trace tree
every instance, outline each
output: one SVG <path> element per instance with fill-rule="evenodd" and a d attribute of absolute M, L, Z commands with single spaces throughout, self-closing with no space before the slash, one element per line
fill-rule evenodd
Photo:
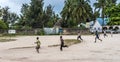
<path fill-rule="evenodd" d="M 43 26 L 43 19 L 42 21 L 43 13 L 43 3 L 44 5 L 43 0 L 31 0 L 31 1 L 30 5 L 26 4 L 23 4 L 23 5 L 21 10 L 22 14 L 20 18 L 20 21 L 22 21 L 21 25 L 22 24 L 25 26 L 23 27 L 28 26 L 34 28 L 42 28 Z"/>
<path fill-rule="evenodd" d="M 116 5 L 113 5 L 113 6 L 106 9 L 106 13 L 109 17 L 110 19 L 108 20 L 110 20 L 108 24 L 109 25 L 120 25 L 120 13 L 119 15 L 120 11 L 120 4 Z"/>
<path fill-rule="evenodd" d="M 0 21 L 0 29 L 7 29 L 8 28 L 6 24 L 1 20 Z"/>
<path fill-rule="evenodd" d="M 90 5 L 89 6 L 89 1 L 87 0 L 66 0 L 65 3 L 65 5 L 61 13 L 61 15 L 63 19 L 64 20 L 62 24 L 63 24 L 63 27 L 72 27 L 81 23 L 82 22 L 86 22 L 87 19 L 92 18 L 90 16 L 92 13 L 92 9 Z"/>
<path fill-rule="evenodd" d="M 42 28 L 43 27 L 43 23 L 42 19 L 43 15 L 43 3 L 44 5 L 43 0 L 31 0 L 30 7 L 29 11 L 30 11 L 28 15 L 30 19 L 28 20 L 30 21 L 33 28 Z"/>
<path fill-rule="evenodd" d="M 17 22 L 18 16 L 16 13 L 9 12 L 9 7 L 7 6 L 1 9 L 0 10 L 0 15 L 2 20 L 7 26 L 12 25 L 15 23 L 16 20 Z"/>
<path fill-rule="evenodd" d="M 43 19 L 45 27 L 53 27 L 54 25 L 57 21 L 59 17 L 57 17 L 59 16 L 54 13 L 52 5 L 48 5 L 44 11 L 44 18 Z"/>
<path fill-rule="evenodd" d="M 105 13 L 107 7 L 111 7 L 112 5 L 116 4 L 116 1 L 118 0 L 95 0 L 98 2 L 94 3 L 95 9 L 95 10 L 99 9 L 98 10 L 99 13 L 101 9 L 101 16 L 103 19 L 102 27 L 103 25 L 104 27 L 104 17 L 106 16 Z"/>
<path fill-rule="evenodd" d="M 0 5 L 0 17 L 2 17 L 2 10 Z"/>
<path fill-rule="evenodd" d="M 13 27 L 18 20 L 19 17 L 18 16 L 16 13 L 9 13 L 9 23 L 11 26 L 12 29 Z"/>
<path fill-rule="evenodd" d="M 103 19 L 104 20 L 105 13 L 105 9 L 107 2 L 106 0 L 95 0 L 98 2 L 94 3 L 95 9 L 95 10 L 98 9 L 99 13 L 101 9 L 101 16 Z M 103 20 L 102 26 L 104 26 L 104 22 Z"/>
<path fill-rule="evenodd" d="M 96 18 L 100 16 L 100 13 L 97 11 L 96 10 L 93 14 L 93 17 L 92 17 L 95 22 Z"/>
<path fill-rule="evenodd" d="M 23 25 L 24 29 L 27 25 L 27 27 L 36 28 L 52 27 L 54 26 L 55 20 L 54 16 L 55 14 L 53 10 L 53 9 L 52 5 L 49 5 L 44 8 L 46 9 L 43 9 L 44 2 L 42 1 L 44 0 L 31 0 L 31 2 L 28 6 L 28 4 L 23 4 L 21 11 L 22 14 L 20 15 L 19 24 L 20 26 L 22 24 L 21 28 Z"/>
<path fill-rule="evenodd" d="M 8 18 L 9 20 L 9 10 L 8 12 L 9 8 L 8 6 L 7 6 L 2 9 L 3 13 L 2 11 L 3 15 L 2 13 L 3 21 L 8 24 L 9 22 Z"/>
<path fill-rule="evenodd" d="M 29 15 L 28 17 L 29 13 L 29 7 L 31 7 L 27 4 L 23 4 L 21 9 L 21 13 L 22 13 L 20 16 L 18 23 L 17 22 L 18 27 L 23 29 L 27 27 L 25 26 L 30 27 L 31 27 L 31 23 L 30 25 L 31 21 L 29 19 Z"/>

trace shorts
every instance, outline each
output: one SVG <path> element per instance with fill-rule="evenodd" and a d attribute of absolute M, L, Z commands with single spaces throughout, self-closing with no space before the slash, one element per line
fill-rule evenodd
<path fill-rule="evenodd" d="M 39 49 L 40 47 L 41 46 L 36 46 L 36 49 Z"/>

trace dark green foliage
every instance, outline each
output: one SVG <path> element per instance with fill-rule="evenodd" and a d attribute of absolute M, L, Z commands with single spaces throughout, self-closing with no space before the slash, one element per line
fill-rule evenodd
<path fill-rule="evenodd" d="M 1 20 L 0 21 L 0 29 L 7 29 L 8 28 L 6 24 Z"/>
<path fill-rule="evenodd" d="M 113 7 L 108 7 L 106 10 L 106 14 L 110 17 L 109 21 L 110 20 L 108 24 L 109 25 L 120 25 L 120 4 L 116 5 L 111 6 Z"/>
<path fill-rule="evenodd" d="M 96 13 L 96 9 L 99 13 L 101 9 L 101 16 L 98 17 L 102 17 L 104 19 L 106 17 L 108 17 L 106 13 L 106 8 L 110 7 L 108 8 L 112 7 L 111 6 L 116 4 L 117 0 L 95 0 L 98 2 L 94 3 L 95 11 Z M 104 26 L 104 20 L 102 25 Z"/>
<path fill-rule="evenodd" d="M 20 17 L 18 25 L 22 27 L 22 28 L 26 26 L 28 26 L 32 28 L 38 28 L 49 27 L 53 27 L 56 22 L 57 19 L 55 18 L 57 18 L 53 10 L 53 9 L 52 5 L 48 5 L 47 8 L 46 6 L 44 10 L 43 7 L 44 3 L 43 0 L 31 0 L 31 1 L 30 5 L 26 4 L 23 4 L 21 11 L 22 13 Z"/>
<path fill-rule="evenodd" d="M 82 22 L 86 22 L 87 19 L 91 19 L 92 15 L 92 10 L 91 6 L 90 6 L 88 1 L 84 0 L 66 0 L 65 3 L 65 5 L 61 13 L 62 19 L 63 17 L 62 27 L 72 27 L 76 26 Z"/>

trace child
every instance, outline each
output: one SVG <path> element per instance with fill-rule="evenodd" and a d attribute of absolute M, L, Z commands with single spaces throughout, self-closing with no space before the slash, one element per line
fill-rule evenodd
<path fill-rule="evenodd" d="M 113 37 L 113 30 L 111 30 L 111 37 Z"/>
<path fill-rule="evenodd" d="M 106 30 L 103 31 L 104 35 L 104 39 L 106 35 L 107 37 Z"/>
<path fill-rule="evenodd" d="M 39 37 L 35 38 L 38 40 L 34 43 L 38 44 L 36 46 L 36 50 L 38 54 L 39 52 L 39 51 L 41 43 L 39 40 Z"/>
<path fill-rule="evenodd" d="M 63 48 L 64 47 L 69 47 L 66 45 L 64 45 L 64 41 L 61 35 L 60 38 L 60 42 L 61 40 L 60 49 L 62 52 Z"/>
<path fill-rule="evenodd" d="M 97 39 L 101 41 L 103 40 L 99 39 L 99 35 L 97 31 L 95 33 L 96 37 L 95 38 L 95 44 Z"/>
<path fill-rule="evenodd" d="M 83 42 L 83 39 L 81 37 L 81 32 L 79 30 L 77 40 L 79 40 L 79 37 Z"/>

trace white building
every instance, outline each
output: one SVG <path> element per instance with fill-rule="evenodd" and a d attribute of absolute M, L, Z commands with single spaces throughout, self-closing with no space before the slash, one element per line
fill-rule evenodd
<path fill-rule="evenodd" d="M 97 29 L 98 32 L 102 32 L 102 27 L 98 21 L 96 21 L 92 28 L 90 30 L 91 32 L 95 32 Z"/>

